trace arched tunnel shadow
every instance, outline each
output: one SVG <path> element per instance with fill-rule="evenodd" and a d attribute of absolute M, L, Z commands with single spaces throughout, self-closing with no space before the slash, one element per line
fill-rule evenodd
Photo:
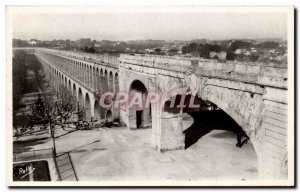
<path fill-rule="evenodd" d="M 183 121 L 183 125 L 191 125 L 183 131 L 184 135 L 185 145 L 185 150 L 197 142 L 200 138 L 214 130 L 225 130 L 231 132 L 219 133 L 211 136 L 215 138 L 227 138 L 231 137 L 236 138 L 237 143 L 236 146 L 241 147 L 250 139 L 243 130 L 226 112 L 221 109 L 215 104 L 207 100 L 203 100 L 202 98 L 188 94 L 189 95 L 183 95 L 177 94 L 167 100 L 164 104 L 163 112 L 169 115 L 173 115 L 174 119 L 177 118 L 179 113 Z M 193 118 L 193 124 L 188 119 L 187 114 Z M 232 134 L 229 133 L 232 132 Z"/>
<path fill-rule="evenodd" d="M 214 130 L 223 130 L 230 131 L 235 134 L 239 134 L 245 136 L 246 136 L 246 134 L 238 124 L 228 115 L 223 111 L 219 109 L 217 110 L 207 110 L 196 112 L 187 112 L 193 119 L 194 121 L 192 125 L 185 130 L 184 129 L 185 141 L 185 149 L 189 148 L 191 146 L 197 142 L 201 138 L 207 134 Z M 215 135 L 216 139 L 217 138 L 231 137 L 231 135 L 224 133 L 221 134 L 223 135 Z"/>

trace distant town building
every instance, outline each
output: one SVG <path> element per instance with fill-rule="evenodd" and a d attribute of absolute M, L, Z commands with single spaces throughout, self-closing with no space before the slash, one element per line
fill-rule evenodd
<path fill-rule="evenodd" d="M 28 42 L 30 45 L 36 45 L 38 43 L 36 41 L 32 40 Z"/>
<path fill-rule="evenodd" d="M 153 54 L 155 52 L 154 49 L 145 49 L 145 53 L 148 54 Z"/>
<path fill-rule="evenodd" d="M 251 48 L 251 53 L 257 53 L 257 49 L 255 48 Z"/>

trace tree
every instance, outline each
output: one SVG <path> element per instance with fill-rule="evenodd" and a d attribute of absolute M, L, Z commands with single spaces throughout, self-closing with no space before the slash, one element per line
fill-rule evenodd
<path fill-rule="evenodd" d="M 161 49 L 159 48 L 155 48 L 154 51 L 156 53 L 161 53 Z"/>
<path fill-rule="evenodd" d="M 226 58 L 228 60 L 235 60 L 236 56 L 236 54 L 232 51 L 227 51 Z"/>
<path fill-rule="evenodd" d="M 30 118 L 36 123 L 41 122 L 48 123 L 49 127 L 50 133 L 53 143 L 54 154 L 56 155 L 55 134 L 55 125 L 61 125 L 67 122 L 67 121 L 74 113 L 76 109 L 76 99 L 70 94 L 66 88 L 61 85 L 59 91 L 58 97 L 55 96 L 52 91 L 48 89 L 47 91 L 43 90 L 39 96 L 37 100 L 31 107 L 31 114 L 29 114 Z"/>
<path fill-rule="evenodd" d="M 265 41 L 267 42 L 263 42 L 262 45 L 263 48 L 275 49 L 275 48 L 279 47 L 279 43 L 278 42 L 270 41 Z"/>
<path fill-rule="evenodd" d="M 184 54 L 189 53 L 188 50 L 187 46 L 183 46 L 182 49 L 182 53 Z"/>
<path fill-rule="evenodd" d="M 259 56 L 258 54 L 251 54 L 250 57 L 250 61 L 252 62 L 256 62 L 258 60 Z"/>
<path fill-rule="evenodd" d="M 66 123 L 69 118 L 73 115 L 76 110 L 77 105 L 76 100 L 76 98 L 72 95 L 70 91 L 67 90 L 64 86 L 60 85 L 59 97 L 58 106 L 57 104 L 58 115 L 60 116 L 61 120 L 62 123 Z"/>
<path fill-rule="evenodd" d="M 90 47 L 88 51 L 90 53 L 95 53 L 95 51 L 94 47 Z"/>

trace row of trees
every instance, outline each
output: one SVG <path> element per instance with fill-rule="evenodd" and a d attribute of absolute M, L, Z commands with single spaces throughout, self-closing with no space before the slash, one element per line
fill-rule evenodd
<path fill-rule="evenodd" d="M 96 53 L 96 51 L 94 47 L 90 47 L 85 46 L 85 47 L 80 49 L 83 51 L 89 53 Z"/>
<path fill-rule="evenodd" d="M 25 104 L 21 102 L 21 98 L 22 98 L 24 94 L 37 92 L 40 86 L 38 82 L 37 75 L 39 71 L 41 68 L 39 63 L 34 55 L 28 54 L 21 50 L 19 50 L 14 52 L 13 61 L 13 86 L 12 84 L 13 92 L 13 112 L 14 126 L 19 126 L 24 124 L 24 118 L 19 115 L 17 118 L 17 113 L 19 112 L 21 108 L 25 107 Z"/>
<path fill-rule="evenodd" d="M 183 54 L 190 53 L 195 55 L 198 56 L 206 58 L 210 58 L 210 52 L 214 51 L 217 52 L 224 51 L 226 47 L 214 44 L 202 44 L 192 43 L 190 44 L 182 47 L 182 52 Z"/>
<path fill-rule="evenodd" d="M 23 107 L 21 103 L 20 102 L 22 95 L 25 91 L 26 87 L 26 83 L 25 81 L 26 77 L 27 67 L 25 64 L 26 57 L 25 52 L 21 51 L 19 51 L 14 53 L 13 62 L 13 68 L 12 66 L 13 72 L 12 71 L 13 79 L 13 116 L 14 118 L 16 114 L 19 109 Z"/>

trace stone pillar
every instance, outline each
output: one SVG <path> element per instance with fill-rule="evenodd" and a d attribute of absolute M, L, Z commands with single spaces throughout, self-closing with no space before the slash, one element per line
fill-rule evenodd
<path fill-rule="evenodd" d="M 287 175 L 288 153 L 288 141 L 287 137 L 288 131 L 288 122 L 287 120 L 288 108 L 287 104 L 276 102 L 278 101 L 264 100 L 264 106 L 262 120 L 262 124 L 260 128 L 260 136 L 261 144 L 257 155 L 259 163 L 259 168 L 260 174 L 263 179 L 267 179 L 280 178 L 285 179 L 289 176 Z M 280 94 L 280 92 L 276 90 L 276 94 Z"/>
<path fill-rule="evenodd" d="M 158 143 L 160 133 L 159 128 L 160 130 L 160 120 L 161 111 L 157 105 L 156 103 L 151 105 L 152 122 L 152 132 L 151 145 L 153 149 L 158 150 L 158 149 L 159 141 Z"/>
<path fill-rule="evenodd" d="M 146 128 L 151 127 L 152 120 L 151 119 L 151 109 L 148 105 L 148 107 L 144 109 L 143 116 L 143 127 Z"/>
<path fill-rule="evenodd" d="M 128 128 L 132 129 L 136 129 L 137 128 L 136 121 L 136 111 L 133 109 L 127 109 L 128 111 Z"/>
<path fill-rule="evenodd" d="M 95 85 L 96 73 L 96 69 L 94 68 L 92 68 L 93 72 L 92 70 L 92 88 L 94 91 L 96 86 Z"/>
<path fill-rule="evenodd" d="M 175 114 L 166 112 L 162 112 L 162 114 L 158 123 L 160 125 L 159 129 L 156 134 L 157 150 L 161 152 L 171 150 L 184 149 L 185 147 L 185 138 L 183 132 L 183 126 L 182 113 Z"/>

